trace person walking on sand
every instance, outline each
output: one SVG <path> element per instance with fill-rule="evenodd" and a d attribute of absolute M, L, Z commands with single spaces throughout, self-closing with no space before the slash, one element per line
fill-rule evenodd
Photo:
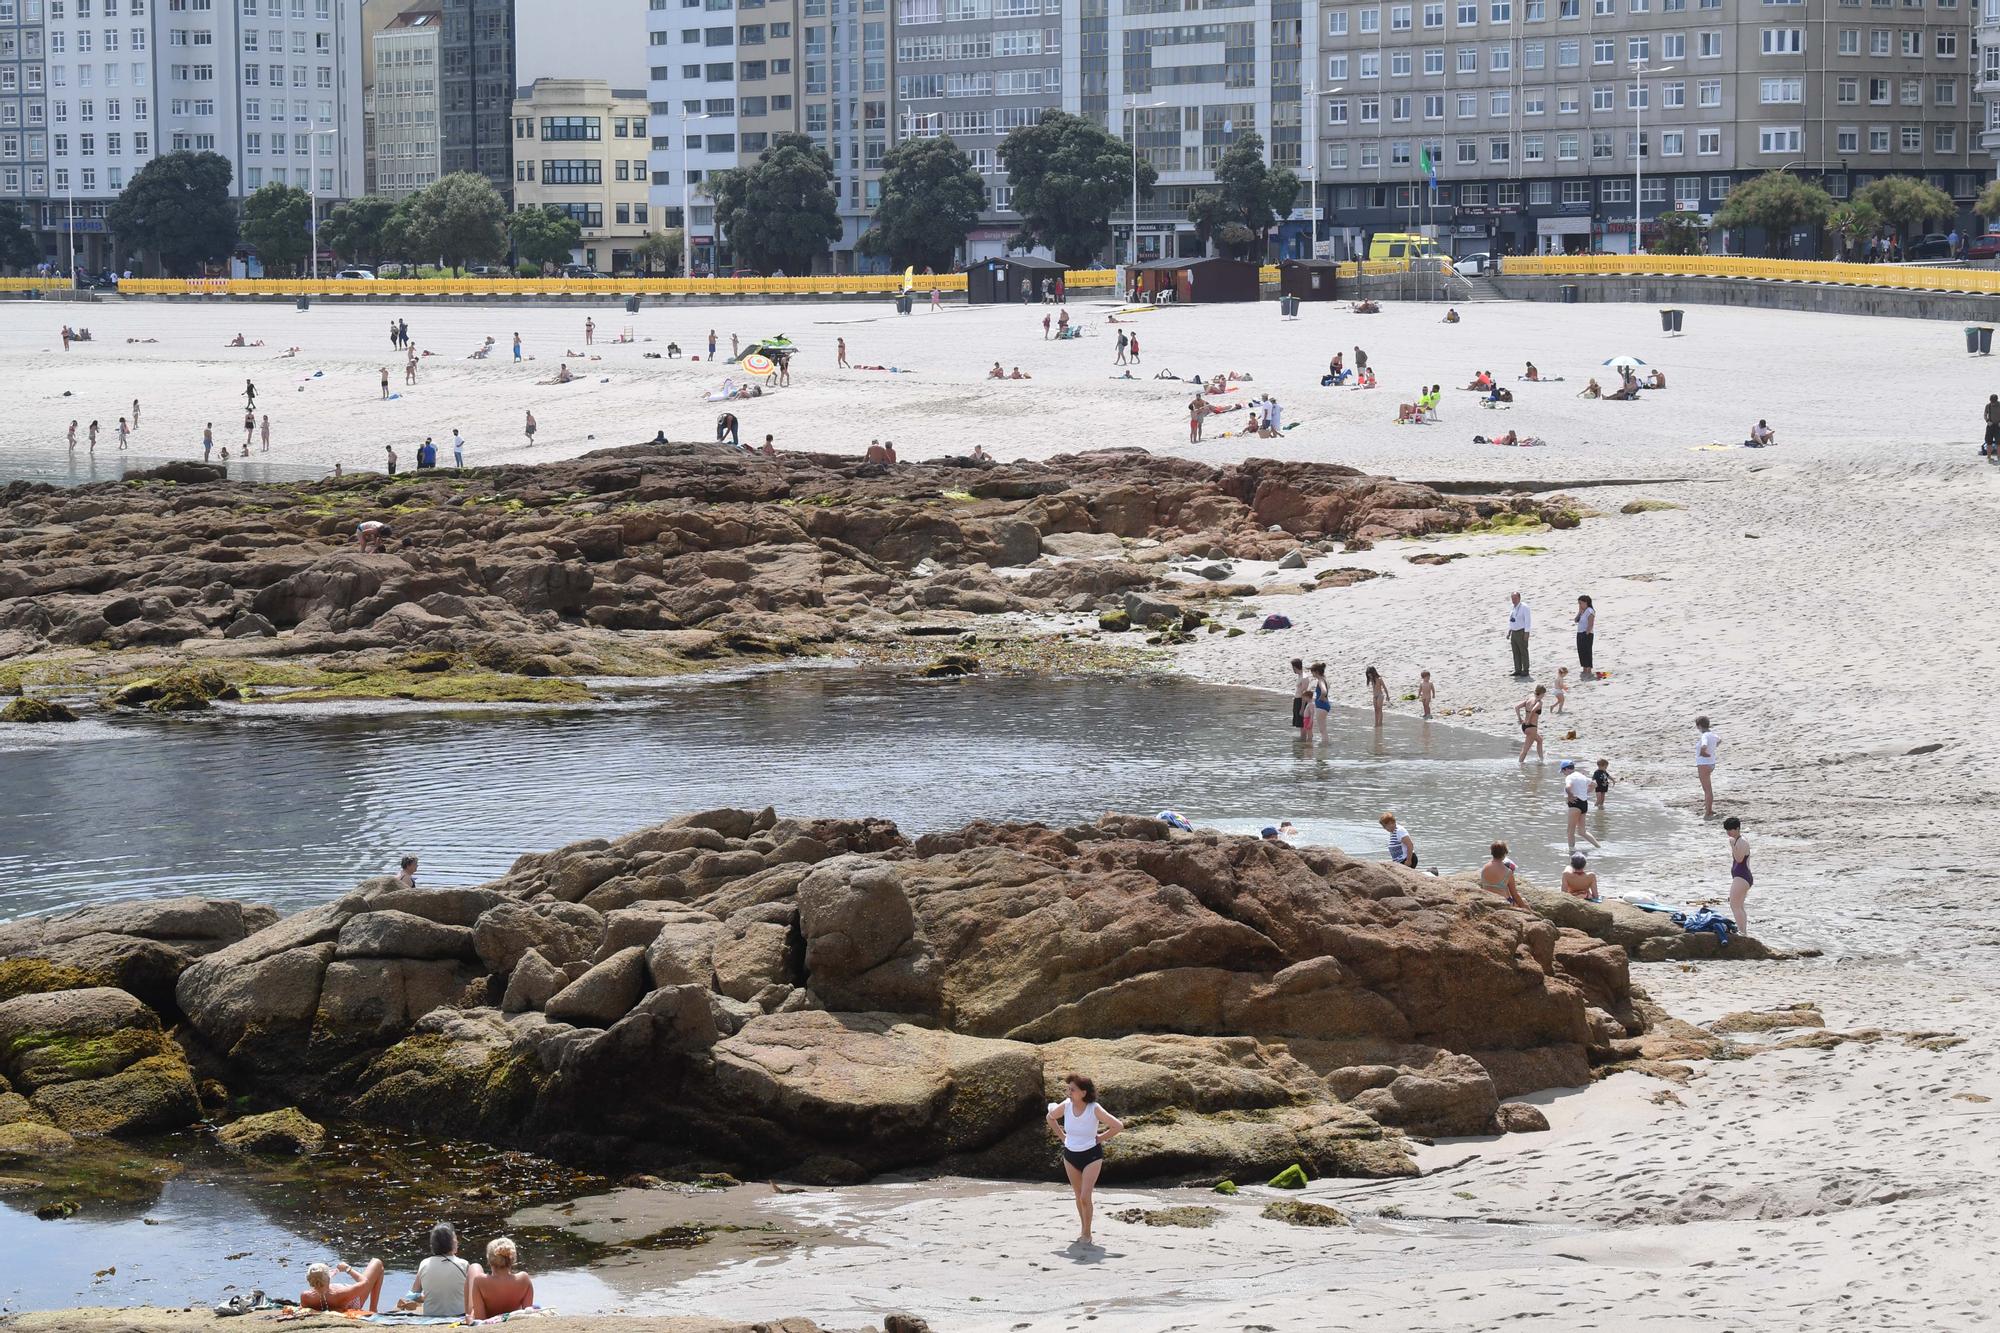
<path fill-rule="evenodd" d="M 707 336 L 707 356 L 709 361 L 713 362 L 716 358 L 717 346 L 717 333 L 712 327 Z"/>
<path fill-rule="evenodd" d="M 140 400 L 135 397 L 132 403 L 131 424 L 133 430 L 135 431 L 139 428 L 140 418 Z"/>
<path fill-rule="evenodd" d="M 417 380 L 418 364 L 418 359 L 413 350 L 406 360 L 405 371 L 405 380 L 406 386 L 415 384 Z"/>
<path fill-rule="evenodd" d="M 1610 769 L 1610 761 L 1606 758 L 1601 758 L 1597 761 L 1595 770 L 1591 776 L 1595 797 L 1596 808 L 1600 814 L 1604 812 L 1606 799 L 1609 790 L 1616 780 L 1612 775 Z"/>
<path fill-rule="evenodd" d="M 256 424 L 256 417 L 254 413 L 247 411 L 244 418 L 245 439 L 243 443 L 243 453 L 246 457 L 255 436 Z"/>
<path fill-rule="evenodd" d="M 1980 454 L 1990 461 L 2000 461 L 2000 393 L 1989 394 L 1989 400 L 1984 409 L 1985 430 Z"/>
<path fill-rule="evenodd" d="M 1134 332 L 1130 337 L 1128 349 L 1129 364 L 1136 365 L 1140 364 L 1140 349 L 1138 333 Z"/>
<path fill-rule="evenodd" d="M 1418 866 L 1418 858 L 1413 838 L 1408 829 L 1399 825 L 1397 817 L 1393 811 L 1383 812 L 1378 821 L 1387 835 L 1389 861 L 1415 870 Z"/>
<path fill-rule="evenodd" d="M 1117 337 L 1115 349 L 1114 365 L 1127 365 L 1127 356 L 1128 336 L 1127 332 L 1121 329 Z"/>
<path fill-rule="evenodd" d="M 537 429 L 537 422 L 531 410 L 527 410 L 525 416 L 525 433 L 528 445 L 532 446 Z"/>
<path fill-rule="evenodd" d="M 392 319 L 389 323 L 389 339 L 392 349 L 400 347 L 400 335 L 397 322 Z"/>
<path fill-rule="evenodd" d="M 410 338 L 406 319 L 398 319 L 398 337 L 399 343 L 403 348 L 408 349 L 410 345 Z"/>
<path fill-rule="evenodd" d="M 590 346 L 594 344 L 594 319 L 587 316 L 584 328 L 584 339 L 586 346 Z"/>
<path fill-rule="evenodd" d="M 1741 820 L 1734 815 L 1723 820 L 1723 828 L 1729 838 L 1731 863 L 1729 903 L 1738 933 L 1747 934 L 1747 895 L 1755 883 L 1749 863 L 1751 849 L 1741 832 Z"/>
<path fill-rule="evenodd" d="M 1710 720 L 1705 714 L 1694 721 L 1699 733 L 1696 764 L 1698 779 L 1703 795 L 1703 817 L 1713 817 L 1713 772 L 1718 761 L 1720 741 L 1719 736 L 1711 729 Z"/>
<path fill-rule="evenodd" d="M 1051 335 L 1052 321 L 1052 314 L 1045 312 L 1042 324 L 1044 332 L 1044 339 L 1048 341 Z"/>
<path fill-rule="evenodd" d="M 378 1258 L 370 1258 L 359 1272 L 344 1262 L 337 1261 L 331 1265 L 322 1262 L 310 1264 L 306 1271 L 307 1289 L 301 1293 L 299 1304 L 304 1309 L 335 1313 L 358 1311 L 376 1312 L 385 1273 L 384 1263 Z M 334 1273 L 346 1274 L 352 1280 L 337 1287 L 331 1284 Z"/>
<path fill-rule="evenodd" d="M 518 364 L 523 358 L 521 335 L 517 331 L 512 334 L 512 357 L 514 362 Z"/>
<path fill-rule="evenodd" d="M 1567 837 L 1569 850 L 1574 853 L 1579 836 L 1595 848 L 1601 845 L 1585 830 L 1584 823 L 1589 807 L 1592 785 L 1590 777 L 1579 770 L 1573 760 L 1564 760 L 1559 767 L 1563 777 L 1565 801 L 1567 812 Z"/>
<path fill-rule="evenodd" d="M 1326 664 L 1322 662 L 1311 665 L 1312 698 L 1308 738 L 1323 744 L 1328 737 L 1331 705 L 1330 700 L 1330 686 L 1326 676 Z"/>
<path fill-rule="evenodd" d="M 260 447 L 262 452 L 268 452 L 270 448 L 271 432 L 271 427 L 268 414 L 264 414 L 261 419 L 260 426 Z"/>
<path fill-rule="evenodd" d="M 1593 599 L 1588 595 L 1579 595 L 1577 600 L 1578 608 L 1575 620 L 1576 650 L 1582 679 L 1587 681 L 1595 679 L 1593 662 L 1595 617 Z"/>
<path fill-rule="evenodd" d="M 203 456 L 204 461 L 209 460 L 214 446 L 212 422 L 205 424 L 202 440 Z M 94 451 L 96 428 L 96 423 L 92 422 L 92 446 Z"/>
<path fill-rule="evenodd" d="M 1189 427 L 1189 443 L 1201 442 L 1203 435 L 1203 428 L 1206 417 L 1209 413 L 1208 404 L 1198 389 L 1196 394 L 1186 407 L 1190 414 Z"/>
<path fill-rule="evenodd" d="M 77 419 L 72 419 L 68 426 L 67 439 L 68 451 L 73 453 L 76 445 L 76 440 L 79 423 Z"/>
<path fill-rule="evenodd" d="M 850 368 L 848 360 L 846 344 L 844 337 L 837 338 L 837 368 Z"/>
<path fill-rule="evenodd" d="M 126 419 L 120 416 L 117 429 L 119 450 L 124 452 L 127 448 L 129 430 Z"/>
<path fill-rule="evenodd" d="M 1312 683 L 1306 672 L 1301 658 L 1293 658 L 1290 664 L 1294 674 L 1294 697 L 1292 703 L 1291 725 L 1295 732 L 1305 732 L 1309 737 L 1310 709 Z"/>
<path fill-rule="evenodd" d="M 1435 691 L 1430 671 L 1425 670 L 1420 672 L 1420 684 L 1417 692 L 1422 711 L 1422 715 L 1425 720 L 1430 720 L 1433 715 L 1432 709 Z"/>
<path fill-rule="evenodd" d="M 452 449 L 454 460 L 454 467 L 460 469 L 464 468 L 463 454 L 465 442 L 458 428 L 454 428 L 452 438 Z"/>
<path fill-rule="evenodd" d="M 1507 632 L 1512 653 L 1514 678 L 1523 679 L 1530 677 L 1530 663 L 1529 642 L 1532 629 L 1532 617 L 1530 609 L 1523 602 L 1519 592 L 1513 592 L 1510 597 L 1511 606 L 1508 623 Z"/>
<path fill-rule="evenodd" d="M 1047 1124 L 1060 1141 L 1065 1171 L 1071 1185 L 1082 1229 L 1076 1243 L 1084 1247 L 1092 1247 L 1093 1194 L 1104 1160 L 1103 1145 L 1123 1131 L 1124 1126 L 1117 1118 L 1097 1104 L 1094 1080 L 1075 1072 L 1064 1074 L 1065 1099 L 1048 1105 Z"/>
<path fill-rule="evenodd" d="M 1554 715 L 1559 715 L 1564 712 L 1569 681 L 1567 665 L 1558 668 L 1554 683 L 1554 705 L 1550 712 Z"/>
<path fill-rule="evenodd" d="M 740 340 L 738 334 L 732 333 L 731 340 L 731 361 L 733 362 L 740 359 Z"/>
<path fill-rule="evenodd" d="M 246 380 L 245 396 L 246 396 L 246 408 L 254 409 L 257 392 L 256 387 L 253 381 Z"/>
<path fill-rule="evenodd" d="M 385 365 L 380 368 L 380 391 L 382 400 L 388 400 L 390 396 L 390 375 L 389 368 Z"/>
<path fill-rule="evenodd" d="M 1370 687 L 1374 724 L 1378 729 L 1383 725 L 1385 708 L 1389 700 L 1389 692 L 1385 682 L 1375 666 L 1369 664 L 1364 673 L 1364 680 Z"/>
<path fill-rule="evenodd" d="M 1539 762 L 1543 759 L 1542 740 L 1539 725 L 1547 686 L 1536 685 L 1531 697 L 1516 704 L 1516 712 L 1523 734 L 1523 742 L 1517 762 L 1524 764 L 1529 751 L 1532 747 Z"/>
<path fill-rule="evenodd" d="M 1516 868 L 1508 859 L 1508 844 L 1503 841 L 1496 841 L 1490 844 L 1490 861 L 1480 868 L 1477 878 L 1479 887 L 1506 899 L 1514 906 L 1524 909 L 1529 907 L 1518 891 Z"/>
<path fill-rule="evenodd" d="M 88 452 L 94 454 L 95 447 L 99 433 L 99 424 L 97 420 L 93 419 L 88 428 Z"/>
<path fill-rule="evenodd" d="M 398 457 L 393 445 L 385 445 L 387 475 L 394 476 L 398 471 Z"/>

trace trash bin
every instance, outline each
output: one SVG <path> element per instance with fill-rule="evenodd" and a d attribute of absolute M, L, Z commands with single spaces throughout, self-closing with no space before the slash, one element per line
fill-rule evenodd
<path fill-rule="evenodd" d="M 297 300 L 296 308 L 301 311 L 309 310 L 310 306 L 310 296 L 300 295 Z"/>
<path fill-rule="evenodd" d="M 1967 354 L 1976 355 L 1979 351 L 1979 330 L 1977 326 L 1964 326 L 1963 331 Z"/>
<path fill-rule="evenodd" d="M 1967 332 L 1976 334 L 1976 353 L 1983 356 L 1991 355 L 1994 330 L 1994 326 L 1977 326 Z"/>
<path fill-rule="evenodd" d="M 1291 319 L 1298 316 L 1300 302 L 1298 296 L 1287 294 L 1280 297 L 1280 308 L 1281 318 Z"/>
<path fill-rule="evenodd" d="M 1662 331 L 1668 333 L 1678 333 L 1682 331 L 1682 324 L 1684 316 L 1684 310 L 1675 308 L 1662 308 L 1660 312 Z"/>
<path fill-rule="evenodd" d="M 640 306 L 640 297 L 636 294 L 632 294 L 627 297 L 625 304 L 625 309 L 627 313 L 635 314 L 639 312 Z"/>
<path fill-rule="evenodd" d="M 1578 286 L 1571 284 L 1560 285 L 1559 292 L 1561 303 L 1578 303 L 1579 291 Z"/>

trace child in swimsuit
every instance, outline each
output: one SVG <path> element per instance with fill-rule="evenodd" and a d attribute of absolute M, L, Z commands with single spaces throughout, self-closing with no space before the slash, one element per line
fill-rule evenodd
<path fill-rule="evenodd" d="M 1595 802 L 1599 813 L 1603 811 L 1608 791 L 1615 780 L 1611 775 L 1608 759 L 1601 758 L 1597 762 L 1595 771 L 1592 775 L 1592 781 L 1595 791 Z"/>

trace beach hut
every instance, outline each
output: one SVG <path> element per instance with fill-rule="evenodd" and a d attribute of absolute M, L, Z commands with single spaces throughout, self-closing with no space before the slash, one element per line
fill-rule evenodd
<path fill-rule="evenodd" d="M 1137 265 L 1135 299 L 1151 300 L 1163 292 L 1170 292 L 1172 300 L 1182 303 L 1254 302 L 1260 299 L 1260 266 L 1254 262 L 1213 257 L 1163 259 Z"/>
<path fill-rule="evenodd" d="M 1067 270 L 1060 262 L 1028 255 L 1008 255 L 978 261 L 967 269 L 967 300 L 971 304 L 1039 303 L 1044 293 L 1065 277 Z"/>
<path fill-rule="evenodd" d="M 1287 259 L 1280 262 L 1280 295 L 1294 297 L 1302 301 L 1330 301 L 1335 299 L 1338 263 L 1329 260 Z"/>

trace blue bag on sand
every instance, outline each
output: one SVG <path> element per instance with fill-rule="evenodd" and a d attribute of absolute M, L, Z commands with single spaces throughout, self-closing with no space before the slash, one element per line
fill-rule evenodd
<path fill-rule="evenodd" d="M 1729 944 L 1734 925 L 1732 918 L 1716 913 L 1712 908 L 1703 907 L 1692 913 L 1676 912 L 1670 914 L 1670 920 L 1692 933 L 1709 932 L 1715 934 L 1720 945 L 1726 948 Z"/>

